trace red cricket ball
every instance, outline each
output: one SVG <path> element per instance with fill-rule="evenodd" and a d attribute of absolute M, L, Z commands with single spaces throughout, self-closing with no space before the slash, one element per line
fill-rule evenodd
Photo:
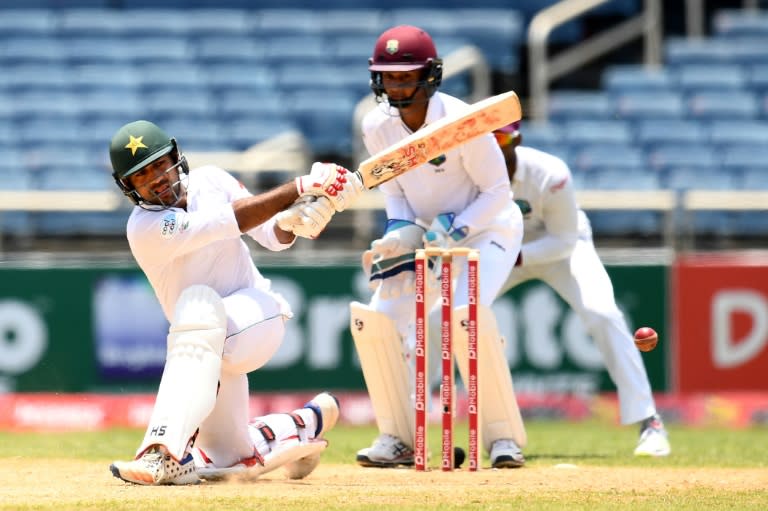
<path fill-rule="evenodd" d="M 637 348 L 641 351 L 648 352 L 654 349 L 658 342 L 658 335 L 656 331 L 649 327 L 639 327 L 634 334 L 634 341 Z"/>

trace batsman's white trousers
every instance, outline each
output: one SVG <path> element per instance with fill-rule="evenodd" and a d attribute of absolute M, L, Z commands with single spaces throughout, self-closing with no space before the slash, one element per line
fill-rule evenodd
<path fill-rule="evenodd" d="M 610 376 L 617 387 L 620 406 L 621 421 L 625 424 L 637 422 L 655 414 L 656 410 L 650 386 L 643 362 L 624 318 L 616 303 L 612 284 L 590 238 L 579 238 L 570 257 L 552 263 L 514 267 L 501 290 L 501 294 L 523 282 L 532 279 L 540 279 L 554 289 L 579 316 L 601 353 Z"/>
<path fill-rule="evenodd" d="M 226 466 L 253 455 L 253 441 L 249 432 L 249 394 L 247 373 L 259 368 L 272 358 L 281 344 L 285 333 L 285 321 L 291 317 L 290 307 L 280 295 L 248 287 L 223 298 L 228 323 L 222 365 L 220 385 L 214 409 L 201 425 L 196 444 L 213 458 L 217 465 Z"/>

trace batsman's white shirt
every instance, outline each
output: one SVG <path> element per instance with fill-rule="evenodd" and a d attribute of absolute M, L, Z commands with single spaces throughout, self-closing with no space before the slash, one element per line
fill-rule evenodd
<path fill-rule="evenodd" d="M 649 382 L 643 363 L 624 318 L 617 306 L 611 281 L 594 247 L 588 218 L 577 205 L 570 169 L 560 158 L 529 147 L 516 147 L 517 166 L 512 185 L 512 192 L 524 215 L 524 238 L 522 248 L 522 266 L 515 266 L 501 289 L 502 294 L 522 282 L 533 279 L 540 279 L 553 288 L 578 314 L 602 355 L 607 369 L 618 390 L 622 423 L 632 423 L 645 419 L 656 412 Z"/>
<path fill-rule="evenodd" d="M 252 195 L 230 174 L 214 165 L 191 169 L 187 182 L 187 209 L 173 208 L 162 211 L 149 211 L 136 206 L 131 214 L 127 226 L 127 236 L 132 253 L 151 284 L 167 318 L 171 320 L 177 299 L 185 288 L 194 284 L 205 284 L 214 289 L 220 296 L 225 297 L 240 289 L 256 288 L 269 293 L 270 281 L 262 276 L 254 264 L 236 221 L 231 204 L 234 200 Z M 264 247 L 274 251 L 287 249 L 292 244 L 281 244 L 274 235 L 274 218 L 246 233 Z M 290 315 L 290 308 L 279 295 L 274 295 L 283 303 L 285 314 Z"/>

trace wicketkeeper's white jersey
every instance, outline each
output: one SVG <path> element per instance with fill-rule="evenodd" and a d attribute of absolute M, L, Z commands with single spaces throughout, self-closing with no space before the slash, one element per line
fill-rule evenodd
<path fill-rule="evenodd" d="M 517 166 L 512 185 L 512 192 L 522 211 L 524 220 L 522 255 L 524 264 L 544 264 L 569 257 L 578 238 L 583 237 L 591 237 L 591 228 L 587 217 L 577 204 L 570 170 L 565 162 L 553 155 L 528 147 L 521 146 L 516 148 Z"/>
<path fill-rule="evenodd" d="M 492 230 L 506 236 L 514 236 L 517 232 L 510 225 L 517 216 L 513 211 L 514 205 L 509 197 L 509 182 L 503 156 L 492 135 L 485 135 L 458 147 L 432 161 L 382 184 L 378 187 L 386 196 L 387 218 L 413 221 L 417 218 L 429 225 L 438 214 L 450 212 L 457 214 L 453 225 L 468 226 L 470 235 Z M 396 109 L 379 105 L 364 117 L 362 124 L 363 138 L 366 147 L 370 154 L 374 154 L 400 141 L 411 133 L 402 121 Z M 449 95 L 437 92 L 430 100 L 426 116 L 425 126 L 466 107 L 466 103 Z"/>
<path fill-rule="evenodd" d="M 131 214 L 127 226 L 127 236 L 132 253 L 151 284 L 167 318 L 171 321 L 176 301 L 183 290 L 192 284 L 204 284 L 210 286 L 221 296 L 227 296 L 242 288 L 256 288 L 269 291 L 270 281 L 262 276 L 254 264 L 237 224 L 231 204 L 234 200 L 252 195 L 230 174 L 214 165 L 191 169 L 187 182 L 187 209 L 173 208 L 161 211 L 149 211 L 136 206 Z M 274 233 L 274 218 L 246 233 L 264 247 L 274 251 L 286 249 L 293 244 L 281 244 Z"/>

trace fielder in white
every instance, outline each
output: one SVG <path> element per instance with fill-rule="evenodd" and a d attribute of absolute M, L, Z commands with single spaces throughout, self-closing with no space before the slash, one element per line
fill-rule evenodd
<path fill-rule="evenodd" d="M 246 234 L 273 252 L 290 248 L 298 235 L 314 239 L 337 211 L 343 210 L 363 189 L 355 175 L 333 164 L 315 164 L 309 174 L 259 195 L 251 195 L 232 175 L 214 165 L 190 169 L 175 140 L 150 121 L 135 121 L 118 129 L 111 142 L 110 153 L 114 180 L 135 206 L 127 223 L 127 237 L 134 258 L 146 275 L 170 323 L 166 362 L 149 425 L 133 461 L 115 461 L 110 467 L 113 475 L 128 482 L 149 485 L 197 483 L 201 477 L 213 479 L 242 471 L 254 477 L 283 465 L 289 477 L 301 478 L 313 471 L 327 442 L 321 436 L 335 425 L 339 414 L 338 401 L 328 393 L 321 393 L 293 413 L 250 418 L 247 373 L 264 365 L 280 346 L 291 311 L 284 298 L 270 289 L 270 283 L 256 268 L 241 235 Z"/>
<path fill-rule="evenodd" d="M 368 272 L 374 293 L 369 304 L 351 303 L 351 329 L 380 433 L 371 446 L 357 452 L 357 462 L 363 466 L 384 467 L 413 464 L 414 418 L 413 392 L 414 378 L 407 360 L 415 342 L 414 252 L 425 244 L 472 247 L 480 251 L 480 309 L 482 329 L 480 341 L 480 395 L 483 402 L 481 432 L 485 449 L 489 451 L 493 467 L 518 467 L 525 463 L 521 448 L 525 446 L 526 436 L 503 347 L 490 306 L 500 290 L 501 280 L 511 269 L 520 247 L 522 236 L 522 217 L 509 195 L 509 181 L 500 151 L 490 133 L 455 149 L 378 187 L 386 196 L 387 227 L 383 238 L 375 241 L 363 257 L 363 268 Z M 414 26 L 397 26 L 380 34 L 370 61 L 371 86 L 380 103 L 362 121 L 365 148 L 372 154 L 392 145 L 418 129 L 467 106 L 460 100 L 437 91 L 442 77 L 442 65 L 430 35 Z M 456 324 L 467 318 L 467 279 L 458 274 L 454 301 Z M 467 338 L 465 329 L 456 329 L 454 345 L 461 374 L 467 375 Z M 466 261 L 461 261 L 460 273 L 466 272 Z"/>
<path fill-rule="evenodd" d="M 621 420 L 625 424 L 641 422 L 640 440 L 633 454 L 643 456 L 667 456 L 671 451 L 667 433 L 657 412 L 645 368 L 624 318 L 615 301 L 612 283 L 594 247 L 589 220 L 576 201 L 570 170 L 564 161 L 550 154 L 528 147 L 518 147 L 522 140 L 517 122 L 494 132 L 505 157 L 513 195 L 524 216 L 524 237 L 520 255 L 499 294 L 504 293 L 522 282 L 532 279 L 540 279 L 554 289 L 578 314 L 602 354 L 607 369 L 618 390 Z"/>

